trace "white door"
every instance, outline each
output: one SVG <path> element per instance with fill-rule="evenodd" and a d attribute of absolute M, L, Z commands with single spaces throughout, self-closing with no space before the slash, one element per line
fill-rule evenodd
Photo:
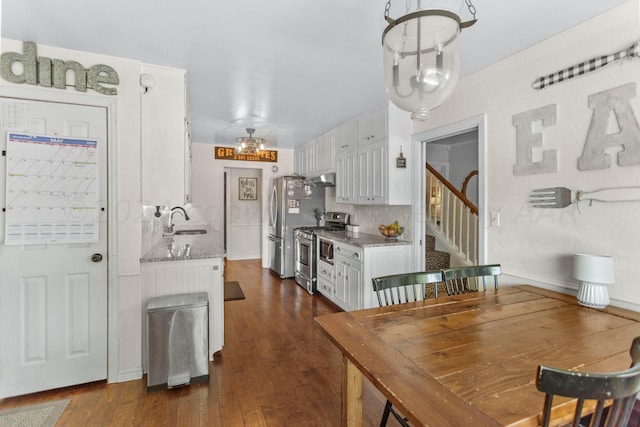
<path fill-rule="evenodd" d="M 5 228 L 8 210 L 4 210 L 11 201 L 5 196 L 15 193 L 16 188 L 7 188 L 7 167 L 15 161 L 4 155 L 0 163 L 0 202 L 4 208 L 0 216 L 0 344 L 0 398 L 94 381 L 107 378 L 107 169 L 107 109 L 102 107 L 6 98 L 0 96 L 0 145 L 3 151 L 7 149 L 7 129 L 32 134 L 97 139 L 97 169 L 90 174 L 98 180 L 93 197 L 97 219 L 86 220 L 81 209 L 77 209 L 72 221 L 76 227 L 81 221 L 93 222 L 93 229 L 97 231 L 97 238 L 87 238 L 86 242 L 68 243 L 7 244 Z M 23 175 L 40 185 L 47 179 L 71 179 L 72 172 L 57 172 L 74 165 L 77 170 L 85 167 L 79 162 L 55 159 L 60 167 L 49 167 L 46 177 L 31 170 Z M 50 197 L 83 198 L 81 186 L 66 186 L 65 192 L 51 192 Z M 32 199 L 43 201 L 42 189 L 50 190 L 43 185 L 26 186 L 25 191 L 41 192 Z"/>

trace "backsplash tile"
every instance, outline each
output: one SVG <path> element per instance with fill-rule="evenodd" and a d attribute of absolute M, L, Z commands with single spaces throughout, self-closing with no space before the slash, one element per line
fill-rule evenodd
<path fill-rule="evenodd" d="M 325 194 L 325 211 L 333 211 L 346 212 L 351 214 L 351 223 L 359 225 L 361 233 L 379 234 L 378 227 L 381 224 L 388 225 L 396 221 L 405 229 L 404 234 L 399 238 L 403 240 L 412 240 L 411 218 L 411 206 L 368 206 L 336 203 L 335 191 L 335 187 L 327 187 Z"/>

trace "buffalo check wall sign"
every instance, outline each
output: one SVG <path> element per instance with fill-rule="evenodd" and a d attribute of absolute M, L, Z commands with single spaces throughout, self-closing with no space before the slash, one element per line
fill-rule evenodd
<path fill-rule="evenodd" d="M 537 90 L 540 90 L 558 83 L 595 71 L 599 70 L 612 63 L 626 59 L 630 60 L 634 58 L 640 58 L 640 42 L 636 42 L 627 48 L 608 55 L 602 55 L 547 75 L 538 77 L 532 84 L 532 87 Z"/>

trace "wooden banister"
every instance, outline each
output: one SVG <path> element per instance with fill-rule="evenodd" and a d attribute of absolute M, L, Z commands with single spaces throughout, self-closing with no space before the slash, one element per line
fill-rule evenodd
<path fill-rule="evenodd" d="M 470 172 L 468 176 L 465 179 L 462 186 L 461 192 L 464 194 L 465 198 L 467 198 L 467 186 L 472 177 L 477 176 L 478 174 L 478 170 L 473 170 L 475 171 Z"/>
<path fill-rule="evenodd" d="M 456 189 L 449 181 L 430 165 L 426 162 L 426 168 L 431 173 L 441 182 L 454 194 L 475 214 L 478 215 L 478 208 L 470 201 L 468 199 L 465 194 Z"/>

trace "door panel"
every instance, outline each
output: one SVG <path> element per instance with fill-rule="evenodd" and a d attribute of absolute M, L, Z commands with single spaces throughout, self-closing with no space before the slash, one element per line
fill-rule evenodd
<path fill-rule="evenodd" d="M 4 245 L 6 216 L 0 216 L 0 357 L 0 398 L 105 379 L 107 375 L 107 115 L 107 108 L 39 101 L 33 101 L 0 97 L 2 120 L 0 124 L 0 146 L 5 150 L 7 130 L 65 137 L 95 138 L 98 142 L 98 241 L 62 244 Z M 6 207 L 6 176 L 7 161 L 6 156 L 0 164 L 0 203 Z M 100 262 L 92 262 L 91 257 L 98 252 L 105 258 Z"/>

